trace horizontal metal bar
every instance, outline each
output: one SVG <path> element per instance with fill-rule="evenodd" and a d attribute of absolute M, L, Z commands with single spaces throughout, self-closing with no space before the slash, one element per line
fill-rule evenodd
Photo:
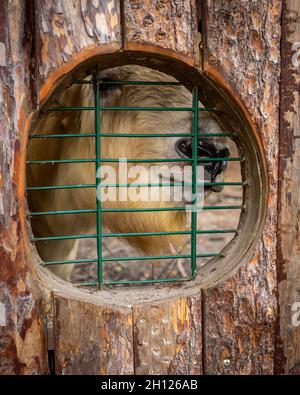
<path fill-rule="evenodd" d="M 30 138 L 38 139 L 39 138 L 82 138 L 87 137 L 91 138 L 92 137 L 96 137 L 96 134 L 94 133 L 71 133 L 69 134 L 36 134 L 30 136 Z"/>
<path fill-rule="evenodd" d="M 151 260 L 155 260 L 176 259 L 190 259 L 192 255 L 161 255 L 159 256 L 141 256 L 125 257 L 121 257 L 103 258 L 103 261 L 107 262 L 124 261 L 138 260 L 140 261 Z M 197 258 L 216 257 L 216 256 L 220 257 L 224 257 L 224 254 L 216 253 L 203 253 L 201 254 L 196 254 Z"/>
<path fill-rule="evenodd" d="M 163 236 L 186 235 L 190 235 L 191 231 L 169 231 L 164 232 L 141 232 L 119 233 L 102 233 L 102 238 L 123 237 L 128 237 L 151 236 Z M 34 242 L 39 241 L 52 241 L 74 239 L 87 239 L 96 238 L 98 234 L 85 234 L 81 235 L 75 235 L 55 236 L 31 238 L 30 240 Z M 211 234 L 219 234 L 236 233 L 239 231 L 236 229 L 219 229 L 213 230 L 199 230 L 196 232 L 198 235 Z"/>
<path fill-rule="evenodd" d="M 167 279 L 159 279 L 141 280 L 137 280 L 109 281 L 104 281 L 104 285 L 129 285 L 148 284 L 172 282 L 187 281 L 191 280 L 193 278 L 190 276 L 186 276 L 188 277 L 171 278 Z"/>
<path fill-rule="evenodd" d="M 171 183 L 153 184 L 136 184 L 100 184 L 101 187 L 159 187 L 164 187 L 191 186 L 193 183 L 177 183 L 169 184 Z M 65 189 L 96 188 L 96 184 L 71 184 L 69 185 L 46 186 L 34 187 L 27 187 L 26 190 L 27 191 L 48 190 Z M 201 186 L 242 186 L 246 184 L 245 182 L 200 182 L 196 185 Z"/>
<path fill-rule="evenodd" d="M 106 159 L 101 159 L 100 162 L 103 163 L 160 163 L 164 163 L 191 162 L 194 160 L 190 158 L 174 158 L 152 159 L 125 159 L 121 158 L 117 159 L 112 159 L 108 158 Z M 60 160 L 29 160 L 25 163 L 32 165 L 41 164 L 54 164 L 77 163 L 94 163 L 97 161 L 94 159 L 64 159 Z M 199 158 L 199 162 L 220 162 L 227 161 L 225 162 L 234 161 L 243 161 L 244 158 L 233 157 L 225 158 Z"/>
<path fill-rule="evenodd" d="M 192 137 L 192 133 L 101 133 L 99 137 L 113 137 L 120 138 L 118 137 L 132 138 L 130 137 L 139 138 L 150 138 L 185 137 Z M 96 134 L 92 133 L 71 133 L 69 134 L 41 134 L 31 135 L 30 138 L 71 138 L 92 137 L 96 137 Z M 198 137 L 208 138 L 211 137 L 231 137 L 236 136 L 236 133 L 227 132 L 229 133 L 198 133 Z"/>
<path fill-rule="evenodd" d="M 106 163 L 121 163 L 125 162 L 130 163 L 163 163 L 168 162 L 173 163 L 180 162 L 191 162 L 194 160 L 191 158 L 174 158 L 152 159 L 128 159 L 124 160 L 120 159 L 113 159 L 107 158 L 109 159 L 101 159 L 101 162 Z M 203 158 L 199 157 L 197 162 L 220 162 L 227 161 L 225 162 L 234 161 L 242 161 L 245 159 L 241 158 L 234 157 L 218 158 Z"/>
<path fill-rule="evenodd" d="M 90 263 L 93 263 L 98 262 L 98 259 L 94 258 L 90 258 L 92 259 L 80 259 L 70 260 L 66 260 L 48 261 L 43 263 L 47 266 L 57 265 L 72 264 Z"/>
<path fill-rule="evenodd" d="M 110 281 L 105 281 L 100 285 L 128 285 L 149 284 L 159 283 L 170 282 L 189 281 L 193 278 L 190 276 L 186 276 L 188 277 L 171 278 L 167 279 L 162 279 L 152 280 L 154 279 L 148 280 L 130 280 Z M 97 282 L 84 282 L 82 283 L 72 283 L 72 285 L 77 286 L 99 286 L 100 284 Z"/>
<path fill-rule="evenodd" d="M 102 111 L 158 111 L 162 112 L 169 111 L 175 111 L 192 112 L 194 108 L 190 107 L 138 107 L 116 106 L 104 106 L 99 108 Z M 96 110 L 94 106 L 80 106 L 76 107 L 54 107 L 46 110 L 51 112 L 56 111 L 94 111 Z M 198 110 L 202 112 L 214 112 L 218 110 L 214 108 L 199 108 Z"/>
<path fill-rule="evenodd" d="M 157 212 L 166 211 L 164 212 L 171 211 L 186 211 L 188 212 L 192 210 L 192 208 L 186 207 L 160 207 L 158 208 L 154 207 L 152 208 L 124 208 L 126 209 L 120 208 L 102 208 L 100 212 L 109 213 L 132 212 Z M 94 209 L 87 209 L 85 210 L 69 210 L 53 211 L 35 212 L 31 212 L 30 215 L 32 217 L 36 216 L 51 215 L 59 215 L 76 214 L 80 214 L 95 213 L 98 211 Z M 203 206 L 196 209 L 203 210 L 224 210 L 239 209 L 241 210 L 245 208 L 244 206 L 236 205 L 226 206 Z"/>
<path fill-rule="evenodd" d="M 107 188 L 116 187 L 128 187 L 126 188 L 133 187 L 171 187 L 186 186 L 190 186 L 194 185 L 190 182 L 181 182 L 176 183 L 164 183 L 158 184 L 160 183 L 153 184 L 147 183 L 149 184 L 133 184 L 135 183 L 129 184 L 131 183 L 125 184 L 100 184 L 99 186 Z M 200 182 L 196 184 L 198 185 L 196 186 L 205 186 L 203 187 L 212 186 L 242 186 L 246 183 L 242 182 Z"/>
<path fill-rule="evenodd" d="M 57 164 L 76 163 L 94 163 L 97 161 L 94 159 L 64 159 L 62 160 L 29 160 L 25 163 L 28 164 L 32 165 L 41 164 L 43 165 L 48 164 Z"/>
<path fill-rule="evenodd" d="M 82 214 L 95 213 L 98 211 L 95 209 L 88 209 L 84 210 L 66 210 L 54 211 L 36 212 L 31 212 L 30 215 L 32 217 L 36 216 L 49 215 L 57 215 Z"/>
<path fill-rule="evenodd" d="M 103 209 L 100 211 L 105 212 L 114 213 L 127 212 L 146 212 L 175 211 L 185 211 L 189 212 L 193 209 L 192 208 L 184 207 L 161 207 L 157 208 L 135 208 L 121 209 L 117 208 L 113 209 Z M 208 210 L 239 209 L 243 209 L 244 207 L 245 206 L 236 205 L 232 206 L 205 206 L 197 208 L 197 209 L 201 210 Z"/>
<path fill-rule="evenodd" d="M 104 237 L 124 237 L 149 236 L 164 236 L 183 235 L 187 235 L 191 234 L 191 231 L 166 231 L 164 232 L 141 232 L 119 233 L 105 233 L 101 235 Z M 222 229 L 218 230 L 199 230 L 195 232 L 200 235 L 209 234 L 217 234 L 232 233 L 236 233 L 239 231 L 236 229 Z"/>
<path fill-rule="evenodd" d="M 101 137 L 123 137 L 128 138 L 126 137 L 142 138 L 146 137 L 147 138 L 158 138 L 179 137 L 192 137 L 192 133 L 138 133 L 101 133 Z M 236 133 L 200 133 L 199 132 L 198 137 L 231 137 L 236 136 Z"/>
<path fill-rule="evenodd" d="M 137 261 L 155 260 L 178 259 L 190 259 L 192 255 L 161 255 L 157 256 L 139 256 L 123 257 L 119 257 L 103 258 L 102 261 L 107 262 L 128 261 L 139 260 Z M 47 261 L 43 263 L 47 266 L 52 265 L 78 264 L 83 263 L 92 263 L 97 262 L 97 259 L 91 259 L 67 260 Z M 197 258 L 218 257 L 224 257 L 224 254 L 218 253 L 203 253 L 201 254 L 197 254 Z"/>
<path fill-rule="evenodd" d="M 82 239 L 87 239 L 96 238 L 97 236 L 97 234 L 84 234 L 80 235 L 72 235 L 58 236 L 40 237 L 34 237 L 29 240 L 35 242 L 40 241 L 54 241 L 63 240 Z"/>
<path fill-rule="evenodd" d="M 245 209 L 245 206 L 237 205 L 227 205 L 229 206 L 223 205 L 225 206 L 203 206 L 203 210 L 231 210 L 238 209 L 240 210 Z"/>
<path fill-rule="evenodd" d="M 46 186 L 28 187 L 27 186 L 26 191 L 30 191 L 47 190 L 51 190 L 68 189 L 72 189 L 91 188 L 96 188 L 96 184 L 72 184 L 68 185 L 64 185 Z"/>

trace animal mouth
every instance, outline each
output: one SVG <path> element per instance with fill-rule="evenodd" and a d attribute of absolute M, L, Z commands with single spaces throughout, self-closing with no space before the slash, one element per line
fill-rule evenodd
<path fill-rule="evenodd" d="M 217 193 L 223 191 L 223 185 L 218 185 L 217 178 L 221 173 L 224 173 L 227 167 L 227 162 L 225 159 L 230 156 L 230 151 L 226 145 L 222 145 L 221 148 L 215 144 L 211 143 L 198 139 L 197 144 L 197 164 L 203 165 L 206 172 L 207 172 L 210 178 L 209 182 L 214 185 L 205 186 L 205 191 L 212 191 Z M 193 158 L 193 149 L 192 142 L 193 142 L 191 138 L 184 138 L 177 140 L 175 148 L 180 157 L 184 158 L 189 159 Z M 212 161 L 208 161 L 211 157 Z M 219 158 L 221 160 L 215 160 Z"/>

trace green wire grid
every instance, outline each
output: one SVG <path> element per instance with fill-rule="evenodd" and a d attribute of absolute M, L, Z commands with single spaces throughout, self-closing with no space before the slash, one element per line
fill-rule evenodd
<path fill-rule="evenodd" d="M 95 158 L 86 158 L 55 160 L 28 160 L 26 165 L 63 164 L 71 163 L 75 164 L 94 163 L 97 175 L 102 163 L 118 163 L 120 159 L 101 158 L 101 138 L 109 137 L 122 138 L 158 138 L 181 137 L 192 137 L 192 151 L 193 155 L 192 159 L 179 158 L 127 159 L 126 163 L 163 163 L 190 162 L 192 166 L 192 183 L 130 184 L 102 184 L 97 176 L 95 184 L 82 184 L 35 186 L 26 187 L 27 192 L 67 189 L 95 188 L 101 195 L 101 188 L 114 187 L 160 187 L 192 186 L 193 200 L 191 210 L 191 231 L 142 232 L 120 233 L 102 233 L 102 213 L 139 212 L 180 211 L 187 210 L 187 207 L 134 208 L 122 209 L 123 208 L 106 209 L 101 206 L 101 199 L 96 199 L 96 208 L 81 210 L 61 210 L 37 212 L 30 212 L 31 218 L 48 215 L 65 215 L 92 214 L 96 216 L 96 234 L 87 234 L 41 237 L 32 237 L 32 242 L 47 241 L 54 241 L 76 239 L 97 239 L 97 258 L 47 261 L 43 263 L 47 266 L 73 264 L 97 263 L 97 282 L 87 282 L 75 284 L 82 286 L 93 286 L 127 284 L 136 284 L 174 282 L 194 279 L 197 271 L 197 258 L 224 257 L 223 253 L 197 253 L 197 236 L 205 234 L 238 234 L 238 229 L 197 229 L 197 190 L 198 186 L 246 186 L 246 182 L 197 182 L 197 167 L 200 163 L 219 161 L 234 161 L 241 162 L 245 159 L 241 157 L 221 158 L 204 158 L 198 159 L 197 150 L 197 138 L 202 137 L 236 137 L 236 133 L 232 132 L 216 133 L 198 133 L 198 117 L 199 111 L 214 112 L 216 108 L 198 108 L 198 87 L 193 87 L 192 94 L 192 107 L 151 107 L 101 106 L 101 85 L 111 84 L 141 86 L 178 86 L 183 84 L 177 82 L 133 81 L 101 81 L 96 72 L 91 80 L 74 81 L 74 84 L 88 84 L 93 85 L 94 93 L 94 106 L 78 107 L 58 107 L 50 108 L 46 111 L 95 111 L 95 130 L 88 133 L 50 134 L 36 134 L 31 136 L 32 139 L 65 138 L 95 138 Z M 163 133 L 115 133 L 101 132 L 101 111 L 187 111 L 192 112 L 192 133 L 173 133 L 169 134 Z M 177 235 L 191 235 L 191 254 L 147 256 L 112 257 L 104 258 L 102 248 L 103 238 L 121 237 L 141 237 L 174 236 Z M 150 261 L 181 258 L 190 259 L 191 263 L 191 273 L 188 277 L 140 280 L 106 281 L 103 276 L 103 262 L 132 261 Z M 203 210 L 241 210 L 246 207 L 239 205 L 225 206 L 206 206 L 200 208 Z"/>

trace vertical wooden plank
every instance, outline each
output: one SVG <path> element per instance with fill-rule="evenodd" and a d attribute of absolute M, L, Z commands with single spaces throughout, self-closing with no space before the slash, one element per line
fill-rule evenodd
<path fill-rule="evenodd" d="M 53 83 L 50 77 L 54 73 L 57 79 L 57 72 L 63 75 L 82 62 L 102 53 L 118 51 L 121 47 L 120 0 L 96 0 L 92 1 L 84 0 L 77 1 L 67 0 L 42 0 L 37 2 L 37 18 L 36 22 L 37 38 L 37 68 L 38 72 L 37 79 L 38 87 L 41 91 L 41 99 L 44 95 L 43 90 Z"/>
<path fill-rule="evenodd" d="M 201 292 L 195 295 L 148 303 L 133 306 L 134 332 L 134 340 L 135 374 L 171 374 L 175 375 L 202 374 L 202 339 L 201 316 Z"/>
<path fill-rule="evenodd" d="M 261 240 L 257 245 L 251 260 L 226 282 L 204 292 L 204 309 L 205 313 L 204 330 L 205 345 L 204 370 L 206 374 L 226 373 L 237 374 L 272 374 L 274 367 L 274 343 L 277 308 L 276 257 L 277 192 L 278 174 L 278 122 L 279 100 L 281 5 L 281 0 L 263 0 L 258 2 L 230 0 L 205 0 L 203 13 L 204 27 L 204 71 L 236 96 L 246 115 L 259 133 L 264 148 L 269 180 L 268 211 Z"/>
<path fill-rule="evenodd" d="M 114 375 L 134 374 L 133 351 L 132 310 L 128 308 L 119 309 L 115 308 L 101 306 L 91 303 L 61 296 L 54 294 L 54 325 L 55 347 L 55 368 L 56 374 L 64 375 L 77 374 L 91 374 Z"/>
<path fill-rule="evenodd" d="M 47 372 L 47 359 L 42 312 L 42 295 L 33 273 L 33 268 L 27 261 L 22 238 L 21 225 L 24 220 L 22 211 L 24 207 L 23 178 L 24 173 L 20 159 L 23 148 L 22 139 L 26 126 L 26 118 L 35 100 L 32 72 L 33 67 L 32 58 L 34 52 L 33 39 L 33 10 L 29 1 L 4 0 L 0 4 L 0 156 L 0 300 L 2 308 L 0 331 L 0 374 L 41 374 Z"/>
<path fill-rule="evenodd" d="M 196 0 L 171 1 L 133 0 L 124 0 L 123 4 L 124 18 L 124 50 L 130 50 L 155 51 L 156 53 L 169 54 L 190 64 L 198 63 L 199 42 L 198 25 L 198 14 Z"/>
<path fill-rule="evenodd" d="M 297 314 L 300 308 L 300 230 L 300 122 L 300 3 L 296 0 L 283 0 L 282 34 L 282 65 L 280 123 L 280 165 L 279 202 L 278 247 L 279 315 L 276 355 L 276 373 L 289 373 L 300 374 L 300 323 Z"/>

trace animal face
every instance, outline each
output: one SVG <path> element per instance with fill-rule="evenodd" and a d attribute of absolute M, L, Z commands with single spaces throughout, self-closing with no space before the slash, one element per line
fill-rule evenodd
<path fill-rule="evenodd" d="M 149 163 L 149 159 L 190 159 L 192 155 L 192 137 L 174 137 L 156 138 L 148 137 L 101 137 L 101 158 L 117 159 L 121 158 L 145 160 L 143 167 L 128 163 L 127 170 L 127 182 L 148 184 L 154 167 L 159 167 L 159 181 L 169 182 L 182 182 L 183 170 L 191 182 L 192 169 L 190 162 L 170 163 Z M 100 117 L 101 132 L 117 134 L 144 133 L 172 134 L 177 133 L 192 133 L 192 113 L 187 111 L 110 111 L 102 110 Z M 110 85 L 102 84 L 100 99 L 102 106 L 135 107 L 192 107 L 192 94 L 184 86 L 133 86 L 114 84 Z M 188 217 L 185 211 L 163 211 L 143 213 L 103 213 L 102 218 L 103 227 L 110 232 L 122 233 L 126 232 L 156 232 L 185 230 L 189 228 Z M 95 184 L 96 175 L 94 163 L 80 166 L 71 163 L 54 166 L 36 166 L 29 169 L 27 177 L 29 185 L 43 185 L 45 180 L 50 180 L 52 185 L 71 184 Z M 29 159 L 50 159 L 91 158 L 95 156 L 95 138 L 66 138 L 59 140 L 50 138 L 45 151 L 42 139 L 34 139 L 29 148 Z M 85 210 L 95 207 L 95 191 L 91 189 L 78 189 L 75 193 L 71 189 L 53 190 L 41 195 L 33 194 L 29 196 L 29 204 L 32 211 L 48 211 L 61 209 L 63 204 L 65 209 Z M 120 187 L 102 203 L 102 207 L 117 208 L 167 207 L 181 206 L 192 200 L 192 186 L 182 197 L 181 201 L 173 197 L 164 198 L 161 188 L 153 187 L 147 200 L 138 200 L 130 188 Z M 226 167 L 226 161 L 222 160 L 230 155 L 223 138 L 199 137 L 197 144 L 198 163 L 204 167 L 204 180 L 211 182 L 222 181 Z M 33 224 L 33 230 L 36 236 L 93 233 L 95 226 L 95 215 L 84 214 L 77 216 L 45 216 Z M 90 111 L 83 111 L 75 114 L 58 112 L 48 114 L 38 123 L 35 133 L 89 133 L 94 130 L 94 113 Z M 175 81 L 171 76 L 139 66 L 124 66 L 104 71 L 99 75 L 102 81 Z M 123 238 L 142 253 L 149 255 L 179 251 L 186 236 L 158 237 L 144 236 Z M 73 85 L 60 98 L 57 106 L 94 106 L 94 93 L 91 85 Z M 40 242 L 36 245 L 42 258 L 48 260 L 75 259 L 77 246 L 76 242 L 68 241 L 68 245 L 58 241 L 57 248 L 53 249 L 49 243 Z M 222 131 L 217 121 L 212 114 L 199 111 L 198 133 L 217 133 Z M 109 180 L 105 174 L 105 163 L 101 167 L 103 183 L 120 183 L 120 169 L 118 163 L 111 163 L 117 179 Z M 206 194 L 221 191 L 219 186 L 206 187 Z M 203 162 L 203 158 L 220 158 L 220 161 Z M 59 269 L 55 271 L 65 278 L 69 275 Z M 101 194 L 102 199 L 106 192 L 103 188 Z"/>

